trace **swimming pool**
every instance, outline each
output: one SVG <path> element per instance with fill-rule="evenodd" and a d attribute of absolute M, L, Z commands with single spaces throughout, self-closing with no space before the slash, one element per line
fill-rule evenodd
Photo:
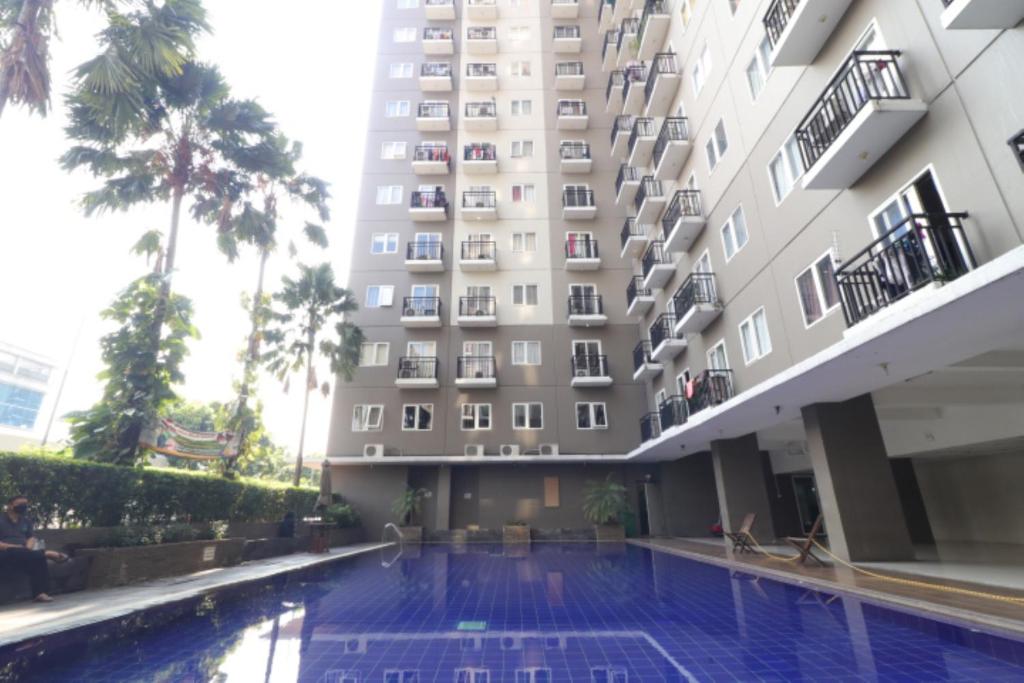
<path fill-rule="evenodd" d="M 999 681 L 1024 680 L 1024 643 L 889 610 L 850 598 L 817 592 L 638 547 L 581 543 L 504 548 L 500 545 L 406 547 L 402 557 L 386 568 L 398 549 L 370 553 L 232 591 L 95 630 L 87 643 L 38 642 L 7 663 L 7 675 L 35 681 L 272 681 L 322 683 L 423 683 L 430 681 L 469 683 L 574 681 L 620 683 L 628 681 L 955 680 Z"/>

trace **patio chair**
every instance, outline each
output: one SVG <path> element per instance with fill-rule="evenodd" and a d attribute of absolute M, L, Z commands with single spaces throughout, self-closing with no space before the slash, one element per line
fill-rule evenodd
<path fill-rule="evenodd" d="M 732 532 L 725 532 L 725 536 L 733 542 L 732 551 L 741 553 L 745 552 L 756 553 L 757 552 L 751 544 L 752 539 L 751 532 L 753 526 L 756 519 L 756 513 L 748 513 L 744 517 L 739 530 Z"/>
<path fill-rule="evenodd" d="M 825 566 L 825 562 L 815 555 L 813 551 L 815 538 L 821 534 L 821 528 L 823 521 L 823 516 L 819 514 L 806 537 L 786 537 L 786 542 L 793 546 L 799 553 L 799 563 L 804 564 L 808 558 L 812 559 L 821 566 Z"/>

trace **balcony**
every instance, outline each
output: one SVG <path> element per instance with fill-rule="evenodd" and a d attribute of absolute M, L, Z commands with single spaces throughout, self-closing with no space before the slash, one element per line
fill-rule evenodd
<path fill-rule="evenodd" d="M 424 132 L 445 132 L 451 130 L 450 107 L 449 102 L 422 102 L 418 104 L 416 124 L 419 131 Z"/>
<path fill-rule="evenodd" d="M 664 237 L 666 250 L 673 253 L 688 252 L 704 227 L 706 222 L 703 215 L 700 190 L 678 190 L 670 201 L 662 219 L 662 233 Z"/>
<path fill-rule="evenodd" d="M 721 314 L 723 307 L 718 297 L 714 274 L 709 272 L 693 272 L 686 279 L 673 296 L 673 307 L 677 319 L 674 330 L 678 335 L 685 336 L 702 333 L 711 322 Z"/>
<path fill-rule="evenodd" d="M 414 191 L 411 196 L 409 208 L 409 216 L 412 221 L 421 222 L 435 222 L 448 220 L 448 203 L 444 191 Z"/>
<path fill-rule="evenodd" d="M 467 18 L 474 21 L 483 20 L 490 20 L 498 18 L 498 10 L 496 0 L 465 0 L 465 12 Z"/>
<path fill-rule="evenodd" d="M 653 290 L 645 286 L 643 277 L 635 274 L 631 278 L 626 290 L 627 308 L 627 315 L 634 317 L 643 317 L 653 307 L 655 300 Z"/>
<path fill-rule="evenodd" d="M 800 147 L 806 171 L 802 181 L 804 189 L 847 189 L 852 185 L 925 115 L 928 105 L 911 97 L 898 63 L 899 51 L 857 51 L 850 55 L 797 128 L 795 135 Z"/>
<path fill-rule="evenodd" d="M 677 95 L 681 79 L 681 71 L 675 53 L 668 52 L 656 54 L 651 65 L 644 91 L 645 105 L 644 115 L 650 117 L 661 117 L 667 115 Z"/>
<path fill-rule="evenodd" d="M 636 39 L 639 28 L 639 18 L 627 18 L 621 22 L 617 37 L 616 54 L 616 66 L 623 69 L 629 62 L 637 59 L 636 50 Z"/>
<path fill-rule="evenodd" d="M 641 181 L 641 174 L 640 170 L 626 164 L 621 164 L 617 175 L 615 184 L 616 192 L 616 205 L 620 208 L 624 208 L 630 206 L 633 202 L 639 189 Z"/>
<path fill-rule="evenodd" d="M 603 32 L 609 30 L 614 24 L 614 15 L 616 0 L 601 0 L 598 15 L 598 29 Z"/>
<path fill-rule="evenodd" d="M 620 31 L 617 29 L 606 30 L 602 50 L 602 71 L 607 71 L 614 68 L 617 64 L 617 58 L 618 42 Z"/>
<path fill-rule="evenodd" d="M 611 155 L 613 159 L 622 159 L 626 157 L 628 153 L 630 136 L 635 122 L 635 118 L 628 115 L 621 115 L 615 117 L 611 133 Z"/>
<path fill-rule="evenodd" d="M 441 301 L 439 297 L 404 297 L 400 321 L 405 327 L 414 328 L 436 328 L 441 326 Z"/>
<path fill-rule="evenodd" d="M 687 399 L 683 396 L 676 394 L 666 398 L 658 407 L 659 425 L 662 433 L 673 427 L 685 425 L 690 413 Z"/>
<path fill-rule="evenodd" d="M 572 271 L 590 271 L 599 269 L 601 264 L 597 240 L 586 238 L 578 238 L 570 237 L 565 244 L 565 270 Z"/>
<path fill-rule="evenodd" d="M 663 288 L 675 273 L 675 266 L 672 261 L 670 253 L 665 249 L 664 244 L 661 240 L 655 240 L 650 242 L 641 260 L 644 287 L 653 290 L 658 290 Z"/>
<path fill-rule="evenodd" d="M 581 53 L 582 43 L 581 31 L 579 25 L 555 25 L 553 32 L 553 51 L 556 53 L 569 53 L 576 54 Z"/>
<path fill-rule="evenodd" d="M 444 270 L 443 258 L 444 254 L 443 244 L 438 241 L 416 241 L 408 243 L 405 259 L 405 265 L 408 272 L 440 272 Z"/>
<path fill-rule="evenodd" d="M 607 356 L 595 354 L 579 354 L 571 356 L 571 377 L 570 386 L 574 388 L 582 388 L 605 387 L 610 386 L 613 382 L 608 369 Z"/>
<path fill-rule="evenodd" d="M 646 413 L 640 421 L 641 443 L 645 443 L 661 436 L 660 421 L 660 415 L 656 412 Z"/>
<path fill-rule="evenodd" d="M 628 143 L 629 155 L 628 161 L 630 166 L 643 167 L 650 165 L 652 153 L 657 140 L 657 131 L 655 127 L 654 119 L 647 117 L 639 117 L 634 120 Z"/>
<path fill-rule="evenodd" d="M 476 328 L 493 327 L 497 326 L 495 296 L 464 296 L 459 298 L 459 303 L 457 323 L 460 327 L 472 327 Z"/>
<path fill-rule="evenodd" d="M 640 224 L 652 224 L 657 220 L 666 204 L 666 196 L 661 181 L 657 180 L 650 176 L 646 176 L 642 179 L 634 200 L 634 206 L 637 213 L 636 218 Z"/>
<path fill-rule="evenodd" d="M 945 8 L 940 17 L 943 28 L 950 30 L 967 29 L 1008 29 L 1013 28 L 1024 19 L 1024 4 L 1010 0 L 942 0 Z"/>
<path fill-rule="evenodd" d="M 467 102 L 464 111 L 463 125 L 466 130 L 472 132 L 489 132 L 498 130 L 498 123 L 496 103 L 493 101 L 485 101 L 483 102 Z"/>
<path fill-rule="evenodd" d="M 661 373 L 664 368 L 663 364 L 654 360 L 651 355 L 652 349 L 650 340 L 644 340 L 637 344 L 633 351 L 633 365 L 634 369 L 633 378 L 635 382 L 645 381 L 649 380 Z"/>
<path fill-rule="evenodd" d="M 568 325 L 573 326 L 589 327 L 594 326 L 603 326 L 608 321 L 603 309 L 602 295 L 570 295 L 568 299 Z"/>
<path fill-rule="evenodd" d="M 582 62 L 576 61 L 572 62 L 560 62 L 555 64 L 555 88 L 562 90 L 579 91 L 585 89 L 585 81 L 584 66 Z"/>
<path fill-rule="evenodd" d="M 678 178 L 682 170 L 683 165 L 691 150 L 691 146 L 688 136 L 687 118 L 681 117 L 669 117 L 664 119 L 661 130 L 655 143 L 652 154 L 652 158 L 655 169 L 654 177 L 659 180 L 674 180 Z"/>
<path fill-rule="evenodd" d="M 466 28 L 466 41 L 465 43 L 466 53 L 472 55 L 487 55 L 496 54 L 498 50 L 497 33 L 496 27 L 490 26 L 483 27 L 477 26 L 471 26 Z"/>
<path fill-rule="evenodd" d="M 587 111 L 586 103 L 581 100 L 559 100 L 557 103 L 557 119 L 556 128 L 559 130 L 584 130 L 588 127 L 589 117 Z"/>
<path fill-rule="evenodd" d="M 669 28 L 670 18 L 667 0 L 647 0 L 642 13 L 639 26 L 639 39 L 638 59 L 645 61 L 649 61 L 657 54 L 663 44 Z"/>
<path fill-rule="evenodd" d="M 622 113 L 635 116 L 643 113 L 644 105 L 644 93 L 649 73 L 648 68 L 643 65 L 629 65 L 623 70 L 624 78 L 623 104 Z"/>
<path fill-rule="evenodd" d="M 966 213 L 942 214 L 913 214 L 846 261 L 834 273 L 847 324 L 851 326 L 865 320 L 919 290 L 930 288 L 954 280 L 977 266 L 961 221 L 968 217 Z"/>
<path fill-rule="evenodd" d="M 621 112 L 623 104 L 623 95 L 625 83 L 623 70 L 613 70 L 609 75 L 606 87 L 606 113 L 616 113 Z"/>
<path fill-rule="evenodd" d="M 811 64 L 835 28 L 850 4 L 852 0 L 773 0 L 762 21 L 772 47 L 772 66 L 803 66 Z"/>
<path fill-rule="evenodd" d="M 400 388 L 413 389 L 433 389 L 439 387 L 438 376 L 438 357 L 400 357 L 395 385 Z"/>
<path fill-rule="evenodd" d="M 494 356 L 458 356 L 457 361 L 456 386 L 467 388 L 493 388 L 497 387 L 496 366 L 496 360 Z"/>
<path fill-rule="evenodd" d="M 454 0 L 425 0 L 424 5 L 425 16 L 427 20 L 435 21 L 442 20 L 448 21 L 456 19 L 455 5 Z"/>
<path fill-rule="evenodd" d="M 734 396 L 733 372 L 729 369 L 709 369 L 700 373 L 688 383 L 686 400 L 688 411 L 691 415 L 707 408 L 714 407 L 725 402 Z"/>
<path fill-rule="evenodd" d="M 462 241 L 461 246 L 459 264 L 461 272 L 484 272 L 496 270 L 496 241 Z"/>
<path fill-rule="evenodd" d="M 421 65 L 421 70 L 419 80 L 420 90 L 426 92 L 449 92 L 453 89 L 451 64 L 442 62 L 426 62 Z"/>
<path fill-rule="evenodd" d="M 464 150 L 462 169 L 465 174 L 472 175 L 492 174 L 497 173 L 498 167 L 496 148 L 493 144 L 487 143 L 465 145 Z"/>
<path fill-rule="evenodd" d="M 424 54 L 433 56 L 440 55 L 450 55 L 454 54 L 454 31 L 450 28 L 428 27 L 423 29 L 422 40 L 423 50 Z"/>
<path fill-rule="evenodd" d="M 465 84 L 468 91 L 492 91 L 497 90 L 498 84 L 497 67 L 495 63 L 467 63 Z"/>
<path fill-rule="evenodd" d="M 463 192 L 461 216 L 466 220 L 497 220 L 496 199 L 496 193 L 492 190 L 474 190 Z"/>
<path fill-rule="evenodd" d="M 579 15 L 579 0 L 551 0 L 551 17 L 555 19 L 576 19 Z"/>
<path fill-rule="evenodd" d="M 647 230 L 647 226 L 636 222 L 635 218 L 627 218 L 620 233 L 621 250 L 620 254 L 623 259 L 628 257 L 637 258 L 643 253 L 647 246 L 649 241 Z"/>
<path fill-rule="evenodd" d="M 596 214 L 596 205 L 593 191 L 589 189 L 565 189 L 562 195 L 562 216 L 564 220 L 591 220 L 595 218 Z"/>
<path fill-rule="evenodd" d="M 592 161 L 590 145 L 584 142 L 568 141 L 562 141 L 559 146 L 559 151 L 561 170 L 562 174 L 585 174 L 591 172 L 593 160 Z"/>
<path fill-rule="evenodd" d="M 686 340 L 674 332 L 676 319 L 672 313 L 662 313 L 651 326 L 649 331 L 652 347 L 651 357 L 658 362 L 664 362 L 675 357 L 685 349 L 687 345 Z"/>
<path fill-rule="evenodd" d="M 417 175 L 446 175 L 450 173 L 451 159 L 450 154 L 446 145 L 417 145 L 414 149 L 412 164 L 413 171 Z"/>

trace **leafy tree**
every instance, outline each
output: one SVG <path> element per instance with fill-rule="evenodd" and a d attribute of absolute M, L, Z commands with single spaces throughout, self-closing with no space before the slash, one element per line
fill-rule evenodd
<path fill-rule="evenodd" d="M 627 490 L 625 486 L 613 480 L 610 473 L 603 482 L 587 482 L 584 492 L 583 511 L 585 518 L 592 523 L 600 525 L 615 523 L 619 521 L 628 508 L 626 501 Z"/>
<path fill-rule="evenodd" d="M 352 292 L 335 284 L 333 269 L 328 262 L 315 266 L 299 265 L 299 278 L 283 277 L 281 290 L 272 296 L 278 307 L 271 314 L 271 325 L 266 334 L 268 350 L 262 359 L 267 369 L 277 375 L 287 388 L 290 374 L 305 369 L 303 416 L 294 479 L 296 486 L 300 480 L 310 393 L 318 386 L 313 358 L 318 354 L 329 361 L 331 373 L 341 375 L 348 381 L 352 378 L 358 359 L 363 336 L 360 329 L 345 319 L 346 314 L 357 310 L 357 305 Z M 333 324 L 336 339 L 325 339 L 321 337 L 325 327 Z M 326 381 L 319 385 L 325 397 L 330 391 L 330 384 Z"/>
<path fill-rule="evenodd" d="M 392 510 L 400 524 L 408 526 L 414 523 L 421 511 L 422 507 L 422 502 L 426 494 L 426 489 L 415 489 L 411 487 L 407 487 L 392 503 Z"/>

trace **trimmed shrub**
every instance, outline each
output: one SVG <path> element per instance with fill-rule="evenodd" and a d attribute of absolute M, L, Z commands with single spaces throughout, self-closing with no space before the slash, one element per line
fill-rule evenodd
<path fill-rule="evenodd" d="M 322 513 L 322 517 L 326 522 L 333 523 L 339 528 L 351 528 L 360 526 L 360 518 L 357 512 L 351 505 L 343 503 L 335 503 L 325 508 Z"/>
<path fill-rule="evenodd" d="M 290 509 L 300 516 L 313 511 L 318 495 L 316 489 L 247 480 L 228 480 L 217 476 L 180 470 L 131 468 L 51 456 L 0 453 L 0 499 L 4 500 L 18 492 L 30 496 L 40 526 L 86 526 L 161 525 L 173 522 L 250 521 L 277 521 Z"/>

